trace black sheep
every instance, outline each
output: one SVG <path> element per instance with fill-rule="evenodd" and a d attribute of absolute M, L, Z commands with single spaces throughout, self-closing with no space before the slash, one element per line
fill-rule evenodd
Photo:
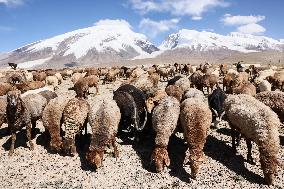
<path fill-rule="evenodd" d="M 137 131 L 140 132 L 143 130 L 146 124 L 147 120 L 147 113 L 145 101 L 146 101 L 146 97 L 144 93 L 139 89 L 131 85 L 127 84 L 120 87 L 114 92 L 114 96 L 113 98 L 116 102 L 120 109 L 122 118 L 121 119 L 121 123 L 119 127 L 119 133 L 123 130 L 127 130 L 133 132 L 135 138 Z"/>
<path fill-rule="evenodd" d="M 212 112 L 216 121 L 221 121 L 224 114 L 225 114 L 224 109 L 224 102 L 226 98 L 226 95 L 224 91 L 219 87 L 216 88 L 208 97 L 208 102 Z"/>

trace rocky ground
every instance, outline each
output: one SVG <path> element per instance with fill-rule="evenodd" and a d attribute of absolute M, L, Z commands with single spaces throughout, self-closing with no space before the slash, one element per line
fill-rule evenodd
<path fill-rule="evenodd" d="M 116 160 L 111 153 L 107 154 L 103 163 L 103 167 L 97 170 L 92 169 L 87 163 L 84 157 L 85 152 L 88 148 L 88 142 L 90 135 L 84 136 L 77 138 L 77 142 L 78 156 L 72 157 L 55 154 L 50 153 L 47 148 L 47 141 L 43 134 L 44 128 L 39 120 L 38 125 L 37 133 L 33 141 L 36 144 L 34 152 L 28 149 L 25 129 L 18 133 L 15 152 L 13 157 L 8 157 L 8 151 L 10 144 L 10 137 L 5 134 L 7 127 L 5 124 L 0 130 L 0 164 L 0 188 L 66 188 L 156 188 L 243 188 L 284 188 L 284 171 L 280 170 L 274 186 L 270 186 L 265 185 L 259 161 L 258 152 L 256 144 L 253 145 L 253 156 L 257 165 L 252 165 L 246 162 L 246 155 L 247 149 L 243 139 L 238 149 L 238 155 L 233 155 L 231 148 L 231 144 L 230 131 L 225 124 L 218 129 L 212 129 L 207 139 L 204 151 L 207 159 L 203 164 L 197 179 L 193 180 L 190 176 L 190 166 L 182 166 L 186 149 L 186 145 L 182 139 L 182 134 L 178 133 L 170 139 L 169 148 L 168 148 L 171 161 L 171 166 L 167 168 L 161 173 L 155 173 L 153 167 L 150 163 L 151 152 L 153 149 L 153 136 L 147 136 L 141 140 L 139 144 L 134 144 L 128 141 L 117 139 L 119 143 L 120 157 Z M 100 95 L 95 97 L 91 95 L 90 100 L 95 102 L 103 98 L 111 97 L 112 90 L 117 88 L 121 82 L 119 81 L 114 84 L 105 85 L 100 87 Z M 68 88 L 72 86 L 72 82 L 68 80 L 63 83 L 57 92 L 60 95 L 69 93 Z M 284 137 L 282 132 L 281 139 L 281 148 L 280 155 L 284 162 Z"/>

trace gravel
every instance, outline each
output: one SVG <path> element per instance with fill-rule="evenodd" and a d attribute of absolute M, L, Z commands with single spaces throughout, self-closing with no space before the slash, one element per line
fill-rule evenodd
<path fill-rule="evenodd" d="M 275 185 L 270 187 L 264 184 L 263 174 L 260 166 L 257 146 L 253 143 L 253 155 L 256 165 L 252 165 L 246 162 L 246 155 L 247 151 L 245 141 L 241 141 L 237 155 L 232 154 L 231 145 L 230 131 L 226 123 L 217 130 L 212 129 L 207 139 L 204 151 L 207 159 L 203 164 L 197 179 L 193 180 L 190 176 L 190 165 L 182 166 L 185 155 L 186 145 L 182 139 L 182 134 L 178 133 L 175 136 L 171 137 L 168 149 L 171 161 L 170 167 L 165 169 L 162 173 L 155 173 L 153 167 L 150 163 L 150 158 L 154 140 L 152 135 L 147 136 L 138 144 L 134 144 L 130 142 L 117 139 L 119 144 L 120 156 L 117 160 L 112 156 L 112 153 L 106 154 L 102 168 L 95 170 L 89 166 L 84 157 L 85 153 L 88 148 L 89 135 L 77 139 L 77 144 L 78 156 L 72 157 L 50 153 L 46 147 L 47 142 L 43 134 L 44 128 L 39 120 L 37 126 L 37 134 L 33 141 L 35 144 L 34 152 L 29 150 L 25 133 L 25 129 L 18 133 L 15 151 L 13 157 L 8 157 L 8 151 L 10 144 L 10 137 L 5 134 L 7 130 L 7 125 L 3 125 L 0 131 L 0 148 L 0 188 L 10 189 L 21 188 L 119 188 L 189 188 L 196 188 L 200 189 L 211 188 L 250 188 L 284 188 L 283 170 L 279 170 Z M 112 96 L 111 92 L 115 89 L 119 87 L 122 81 L 118 81 L 113 84 L 108 84 L 100 87 L 100 92 L 99 96 L 90 95 L 90 100 L 99 100 L 103 98 Z M 73 92 L 67 89 L 72 86 L 71 81 L 67 80 L 59 88 L 57 92 L 59 95 Z M 284 147 L 283 144 L 284 137 L 282 132 L 280 156 L 283 162 Z"/>

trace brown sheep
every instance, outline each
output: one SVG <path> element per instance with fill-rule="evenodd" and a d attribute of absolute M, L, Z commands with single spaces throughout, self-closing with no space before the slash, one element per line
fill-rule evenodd
<path fill-rule="evenodd" d="M 7 122 L 6 115 L 7 99 L 3 97 L 1 97 L 0 100 L 0 129 L 2 125 Z"/>
<path fill-rule="evenodd" d="M 13 86 L 11 84 L 7 83 L 0 83 L 0 96 L 6 95 L 9 91 L 13 89 Z"/>
<path fill-rule="evenodd" d="M 170 85 L 166 87 L 165 91 L 169 97 L 170 96 L 175 97 L 180 103 L 183 97 L 183 90 L 179 87 L 175 85 Z"/>
<path fill-rule="evenodd" d="M 19 84 L 15 84 L 15 87 L 23 93 L 27 91 L 36 89 L 41 88 L 45 86 L 45 83 L 41 81 L 35 81 L 31 82 L 26 82 Z"/>
<path fill-rule="evenodd" d="M 69 96 L 60 96 L 58 97 L 53 99 L 48 103 L 43 112 L 42 120 L 43 124 L 44 127 L 49 134 L 50 136 L 50 141 L 49 145 L 51 150 L 58 153 L 62 148 L 63 143 L 62 141 L 61 130 L 62 118 L 64 109 L 67 103 L 69 102 L 70 98 Z"/>
<path fill-rule="evenodd" d="M 44 72 L 34 72 L 33 75 L 33 80 L 36 81 L 45 81 L 45 80 L 47 76 L 48 75 Z"/>
<path fill-rule="evenodd" d="M 218 86 L 218 80 L 219 80 L 218 76 L 217 76 L 213 74 L 206 74 L 202 76 L 202 90 L 204 86 L 205 87 L 207 88 L 207 93 L 210 94 L 210 92 L 209 90 L 210 88 L 212 93 L 214 86 Z"/>
<path fill-rule="evenodd" d="M 190 161 L 191 172 L 192 178 L 196 178 L 200 168 L 200 163 L 201 165 L 205 158 L 204 156 L 203 149 L 211 123 L 212 119 L 212 114 L 209 108 L 208 104 L 204 103 L 203 98 L 188 98 L 182 102 L 181 106 L 180 119 L 181 123 L 184 133 L 184 137 L 188 145 L 188 154 L 185 159 L 184 164 Z"/>
<path fill-rule="evenodd" d="M 38 94 L 31 94 L 26 96 L 22 98 L 20 95 L 21 95 L 20 91 L 16 90 L 12 90 L 14 91 L 9 91 L 7 95 L 7 105 L 6 110 L 8 126 L 9 130 L 11 134 L 11 138 L 12 142 L 10 147 L 9 156 L 11 156 L 12 155 L 14 151 L 14 147 L 16 139 L 16 132 L 22 129 L 22 127 L 26 126 L 27 133 L 27 137 L 29 141 L 31 151 L 32 149 L 33 151 L 34 146 L 31 140 L 31 132 L 32 126 L 35 127 L 36 125 L 36 120 L 41 119 L 43 110 L 47 103 L 46 99 L 42 96 Z"/>
<path fill-rule="evenodd" d="M 101 167 L 103 159 L 105 149 L 107 145 L 113 146 L 114 150 L 114 154 L 115 158 L 118 158 L 119 154 L 116 141 L 115 140 L 116 135 L 118 131 L 118 126 L 120 121 L 121 115 L 120 110 L 115 101 L 111 99 L 104 99 L 101 105 L 92 106 L 89 117 L 89 122 L 92 129 L 92 134 L 91 143 L 89 148 L 89 152 L 86 153 L 86 158 L 91 165 L 97 168 Z"/>
<path fill-rule="evenodd" d="M 63 149 L 66 154 L 69 154 L 73 156 L 76 154 L 75 137 L 78 134 L 82 131 L 85 126 L 85 130 L 86 128 L 87 124 L 87 120 L 90 108 L 90 106 L 88 102 L 84 99 L 80 98 L 72 98 L 67 104 L 64 109 L 63 114 L 63 124 L 65 129 L 65 133 L 63 143 Z"/>

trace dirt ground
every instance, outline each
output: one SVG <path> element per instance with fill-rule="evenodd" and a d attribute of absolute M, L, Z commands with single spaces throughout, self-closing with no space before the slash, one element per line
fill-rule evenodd
<path fill-rule="evenodd" d="M 244 139 L 238 149 L 238 155 L 233 155 L 231 147 L 230 131 L 226 123 L 218 129 L 211 129 L 204 149 L 207 159 L 203 164 L 197 179 L 193 180 L 190 176 L 190 165 L 182 166 L 187 146 L 182 139 L 182 134 L 178 133 L 171 137 L 168 149 L 171 161 L 170 167 L 165 169 L 162 173 L 155 173 L 153 167 L 150 163 L 150 158 L 154 145 L 154 135 L 145 136 L 139 143 L 134 143 L 126 140 L 116 139 L 119 143 L 120 157 L 117 159 L 113 158 L 112 153 L 106 154 L 103 167 L 97 170 L 92 169 L 87 163 L 84 157 L 85 153 L 88 148 L 88 142 L 90 138 L 90 134 L 77 138 L 77 145 L 78 155 L 74 157 L 65 156 L 57 154 L 52 154 L 47 148 L 47 142 L 41 121 L 38 121 L 36 136 L 33 140 L 35 144 L 35 150 L 31 151 L 28 149 L 25 129 L 18 133 L 15 152 L 12 157 L 8 157 L 8 151 L 10 144 L 10 137 L 6 135 L 7 127 L 5 124 L 0 130 L 0 162 L 0 188 L 6 189 L 25 188 L 92 188 L 151 188 L 155 189 L 162 188 L 196 188 L 200 189 L 211 188 L 250 188 L 284 188 L 284 171 L 280 169 L 274 186 L 268 186 L 264 184 L 263 174 L 260 166 L 257 146 L 253 143 L 253 155 L 256 165 L 252 165 L 246 162 L 246 147 Z M 92 105 L 96 104 L 95 102 L 103 98 L 112 98 L 112 92 L 122 83 L 118 81 L 113 84 L 109 84 L 100 86 L 100 94 L 97 96 L 90 95 L 89 101 L 93 101 Z M 73 85 L 70 80 L 65 80 L 57 91 L 58 95 L 70 94 L 72 92 L 67 89 Z M 284 137 L 282 132 L 281 139 L 281 146 L 280 155 L 284 162 Z"/>

